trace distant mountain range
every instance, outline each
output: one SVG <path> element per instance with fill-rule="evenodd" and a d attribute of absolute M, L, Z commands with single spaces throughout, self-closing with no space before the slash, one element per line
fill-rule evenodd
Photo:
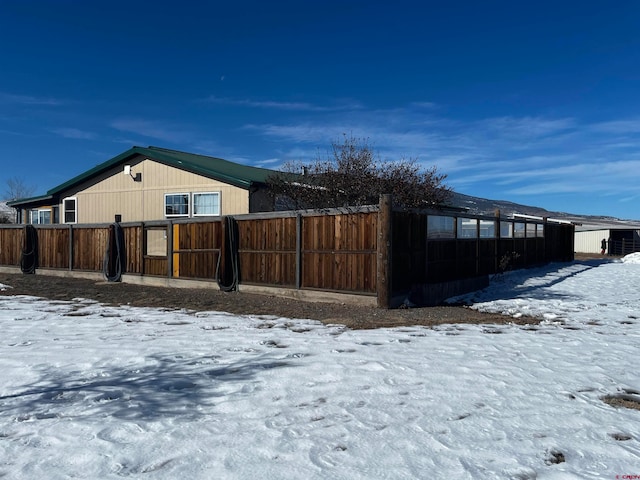
<path fill-rule="evenodd" d="M 538 207 L 519 204 L 512 202 L 500 200 L 493 200 L 471 196 L 455 192 L 453 192 L 450 204 L 455 207 L 467 209 L 468 213 L 479 215 L 488 215 L 493 216 L 496 210 L 500 210 L 501 216 L 508 217 L 514 214 L 519 214 L 570 221 L 578 224 L 589 225 L 618 226 L 640 226 L 640 221 L 634 220 L 625 220 L 610 216 L 582 215 L 564 212 L 551 211 Z"/>

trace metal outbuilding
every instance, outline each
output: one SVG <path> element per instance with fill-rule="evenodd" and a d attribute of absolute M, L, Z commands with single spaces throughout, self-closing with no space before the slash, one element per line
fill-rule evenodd
<path fill-rule="evenodd" d="M 606 247 L 604 253 L 607 255 L 625 255 L 635 252 L 640 251 L 640 222 L 613 220 L 608 221 L 604 220 L 602 222 L 586 223 L 576 226 L 575 237 L 575 251 L 578 253 L 602 253 L 603 239 L 605 242 Z"/>

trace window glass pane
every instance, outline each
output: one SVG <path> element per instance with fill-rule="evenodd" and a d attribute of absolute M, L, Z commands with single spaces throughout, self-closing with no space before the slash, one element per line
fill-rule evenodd
<path fill-rule="evenodd" d="M 517 238 L 524 238 L 525 236 L 525 224 L 523 223 L 514 223 L 514 237 Z"/>
<path fill-rule="evenodd" d="M 38 223 L 43 224 L 51 224 L 51 211 L 49 210 L 41 210 L 39 211 L 38 212 Z"/>
<path fill-rule="evenodd" d="M 477 238 L 477 231 L 478 219 L 458 218 L 457 220 L 458 224 L 458 228 L 457 233 L 458 238 Z"/>
<path fill-rule="evenodd" d="M 526 234 L 527 238 L 534 238 L 536 235 L 536 224 L 531 223 L 527 223 L 526 226 Z"/>
<path fill-rule="evenodd" d="M 165 197 L 165 216 L 189 216 L 189 194 L 166 194 Z"/>
<path fill-rule="evenodd" d="M 194 211 L 194 215 L 220 215 L 219 194 L 217 193 L 194 193 L 193 196 Z"/>
<path fill-rule="evenodd" d="M 153 256 L 167 256 L 167 233 L 164 229 L 162 230 L 147 230 L 146 235 L 147 239 L 146 244 L 146 255 Z"/>
<path fill-rule="evenodd" d="M 537 237 L 544 237 L 544 225 L 542 224 L 537 224 Z"/>
<path fill-rule="evenodd" d="M 501 221 L 500 224 L 500 237 L 503 238 L 512 238 L 513 236 L 513 223 L 511 222 L 505 221 Z"/>
<path fill-rule="evenodd" d="M 451 217 L 433 215 L 429 215 L 427 219 L 427 228 L 428 238 L 436 239 L 441 238 L 455 238 L 455 219 Z"/>
<path fill-rule="evenodd" d="M 491 220 L 480 220 L 480 238 L 495 238 L 496 234 L 495 226 L 496 222 Z"/>

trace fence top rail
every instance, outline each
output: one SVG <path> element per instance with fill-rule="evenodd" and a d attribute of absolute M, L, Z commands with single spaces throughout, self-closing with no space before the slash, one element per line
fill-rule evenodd
<path fill-rule="evenodd" d="M 553 219 L 545 219 L 535 220 L 532 218 L 516 218 L 501 216 L 497 216 L 456 212 L 436 210 L 406 210 L 394 209 L 394 213 L 411 213 L 421 215 L 430 216 L 449 217 L 459 219 L 483 220 L 487 221 L 496 222 L 494 221 L 527 224 L 541 224 L 558 226 L 571 227 L 575 226 L 575 224 L 568 222 L 559 222 Z"/>

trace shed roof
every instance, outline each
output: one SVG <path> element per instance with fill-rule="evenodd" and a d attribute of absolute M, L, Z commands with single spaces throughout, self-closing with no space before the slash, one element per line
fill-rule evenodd
<path fill-rule="evenodd" d="M 248 189 L 253 185 L 266 183 L 267 178 L 275 171 L 267 169 L 243 165 L 214 157 L 178 151 L 154 146 L 144 147 L 136 146 L 51 189 L 44 195 L 37 197 L 16 200 L 8 203 L 11 207 L 40 200 L 49 199 L 119 164 L 123 164 L 128 160 L 139 155 L 144 156 L 152 160 L 213 179 L 241 188 Z"/>

